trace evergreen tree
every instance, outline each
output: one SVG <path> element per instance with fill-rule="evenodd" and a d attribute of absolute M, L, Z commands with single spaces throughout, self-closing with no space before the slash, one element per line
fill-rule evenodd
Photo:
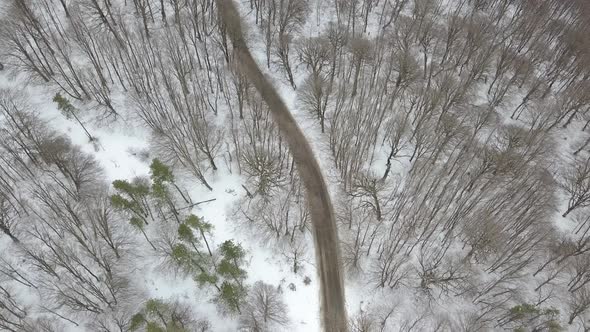
<path fill-rule="evenodd" d="M 189 332 L 196 329 L 197 325 L 190 315 L 190 311 L 185 308 L 180 307 L 178 303 L 167 303 L 158 299 L 150 299 L 140 311 L 132 317 L 129 327 L 129 331 L 138 331 L 142 330 L 148 332 Z"/>
<path fill-rule="evenodd" d="M 189 227 L 198 231 L 208 250 L 209 256 L 213 256 L 209 243 L 207 239 L 206 234 L 210 234 L 213 228 L 211 224 L 204 221 L 203 219 L 192 214 L 187 217 L 185 223 L 186 227 Z M 180 228 L 179 230 L 179 236 L 180 234 Z M 192 230 L 190 230 L 190 231 L 192 235 Z"/>
<path fill-rule="evenodd" d="M 148 219 L 154 220 L 152 209 L 156 211 L 155 215 L 166 221 L 168 215 L 173 214 L 179 223 L 177 230 L 179 243 L 174 244 L 170 253 L 170 257 L 174 263 L 187 273 L 192 274 L 200 287 L 211 286 L 218 290 L 216 301 L 231 312 L 240 312 L 240 308 L 247 294 L 247 290 L 244 284 L 247 274 L 243 267 L 245 260 L 245 252 L 240 245 L 231 240 L 223 242 L 219 247 L 216 256 L 211 248 L 208 238 L 214 226 L 197 216 L 190 213 L 181 223 L 179 217 L 179 211 L 175 206 L 174 198 L 170 191 L 171 185 L 178 189 L 174 182 L 174 175 L 168 166 L 157 159 L 153 159 L 150 168 L 150 182 L 138 177 L 131 182 L 124 180 L 117 180 L 113 182 L 113 186 L 117 193 L 112 195 L 110 199 L 112 206 L 130 214 L 130 224 L 141 233 L 155 251 L 157 249 L 147 236 L 144 227 L 149 224 Z M 141 316 L 136 316 L 136 321 L 146 327 L 158 331 L 159 326 L 145 319 L 141 320 Z M 221 257 L 217 265 L 216 257 Z M 206 246 L 207 253 L 203 253 Z"/>
<path fill-rule="evenodd" d="M 168 166 L 164 164 L 158 159 L 153 159 L 150 168 L 152 181 L 156 184 L 162 184 L 167 182 L 172 184 L 174 181 L 174 176 L 172 172 Z"/>
<path fill-rule="evenodd" d="M 205 236 L 212 228 L 212 225 L 203 221 L 196 216 L 191 214 L 187 218 L 184 223 L 180 224 L 178 228 L 178 234 L 179 238 L 183 243 L 175 245 L 172 255 L 174 260 L 187 271 L 197 273 L 195 280 L 202 286 L 209 284 L 214 286 L 219 290 L 217 283 L 217 277 L 215 271 L 215 263 L 213 259 L 213 255 L 209 248 L 208 242 Z M 201 238 L 207 244 L 207 248 L 209 252 L 209 257 L 202 254 L 201 245 Z M 195 236 L 194 230 L 200 231 L 201 237 Z M 193 250 L 189 251 L 189 245 Z"/>
<path fill-rule="evenodd" d="M 74 118 L 79 124 L 85 132 L 90 141 L 95 141 L 94 137 L 92 136 L 78 117 L 77 114 L 80 111 L 72 105 L 68 100 L 59 93 L 57 93 L 52 100 L 57 103 L 58 109 L 59 110 L 69 119 Z"/>
<path fill-rule="evenodd" d="M 150 165 L 150 179 L 142 178 L 136 178 L 130 182 L 126 180 L 115 180 L 112 184 L 117 193 L 110 197 L 113 207 L 128 212 L 130 215 L 138 218 L 148 225 L 150 220 L 156 219 L 166 221 L 172 217 L 179 223 L 181 222 L 180 215 L 180 211 L 176 206 L 176 197 L 171 193 L 170 186 L 176 188 L 186 202 L 181 190 L 174 184 L 174 176 L 169 167 L 155 158 Z"/>
<path fill-rule="evenodd" d="M 180 243 L 173 246 L 171 254 L 173 261 L 187 273 L 196 274 L 199 281 L 200 286 L 206 283 L 215 285 L 216 281 L 212 279 L 213 274 L 209 273 L 211 262 L 199 253 L 198 251 L 192 250 L 183 243 Z"/>
<path fill-rule="evenodd" d="M 562 328 L 558 321 L 559 317 L 559 310 L 552 308 L 540 308 L 532 304 L 526 303 L 512 307 L 509 311 L 504 326 L 512 327 L 514 331 L 525 332 L 530 330 L 533 331 L 544 331 L 555 332 L 562 331 Z"/>
<path fill-rule="evenodd" d="M 125 180 L 117 180 L 113 181 L 113 187 L 118 192 L 110 197 L 111 203 L 115 208 L 129 212 L 133 216 L 143 221 L 146 225 L 150 223 L 146 219 L 151 216 L 151 209 L 149 208 L 148 197 L 150 193 L 150 187 L 143 181 L 136 179 L 131 183 Z"/>
<path fill-rule="evenodd" d="M 241 314 L 241 308 L 247 295 L 246 289 L 230 281 L 224 281 L 221 286 L 220 292 L 217 298 L 218 303 L 220 303 L 232 312 L 236 312 Z"/>
<path fill-rule="evenodd" d="M 231 240 L 227 240 L 221 244 L 219 250 L 223 258 L 221 260 L 217 270 L 220 275 L 226 278 L 234 281 L 241 286 L 243 281 L 246 277 L 246 271 L 240 267 L 244 264 L 245 252 L 240 244 L 236 244 Z"/>
<path fill-rule="evenodd" d="M 241 313 L 240 308 L 244 301 L 247 295 L 247 291 L 243 284 L 247 276 L 247 272 L 242 267 L 245 262 L 245 252 L 240 244 L 236 244 L 231 240 L 226 240 L 219 248 L 219 252 L 223 256 L 217 268 L 217 272 L 220 277 L 224 279 L 221 286 L 221 290 L 217 298 L 218 302 L 226 306 L 231 311 Z"/>
<path fill-rule="evenodd" d="M 180 193 L 180 191 L 174 182 L 174 176 L 169 167 L 157 159 L 154 158 L 150 166 L 150 174 L 152 182 L 151 191 L 152 196 L 155 198 L 159 206 L 166 206 L 174 217 L 179 224 L 180 222 L 179 216 L 180 214 L 176 207 L 174 199 L 169 189 L 169 186 L 174 186 Z M 161 216 L 166 219 L 165 215 Z"/>

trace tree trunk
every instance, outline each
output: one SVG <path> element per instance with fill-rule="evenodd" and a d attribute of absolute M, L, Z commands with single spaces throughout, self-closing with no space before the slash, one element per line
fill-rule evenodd
<path fill-rule="evenodd" d="M 5 234 L 10 237 L 13 242 L 18 244 L 20 241 L 11 231 L 6 225 L 0 224 L 0 230 Z"/>

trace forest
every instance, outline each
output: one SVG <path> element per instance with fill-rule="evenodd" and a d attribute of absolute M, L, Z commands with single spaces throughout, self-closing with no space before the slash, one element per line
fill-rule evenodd
<path fill-rule="evenodd" d="M 21 332 L 102 331 L 106 332 L 307 331 L 389 332 L 432 331 L 590 331 L 590 22 L 590 2 L 583 0 L 0 0 L 0 331 Z M 331 302 L 324 292 L 340 284 L 343 298 Z M 288 108 L 291 125 L 280 119 L 275 108 L 279 102 Z M 325 318 L 336 303 L 343 307 L 338 322 Z M 333 221 L 337 229 L 332 243 L 325 218 Z M 305 145 L 293 139 L 293 132 L 304 135 Z M 310 181 L 310 175 L 321 177 L 321 184 Z M 325 272 L 338 276 L 329 283 Z M 316 194 L 318 186 L 329 198 Z"/>

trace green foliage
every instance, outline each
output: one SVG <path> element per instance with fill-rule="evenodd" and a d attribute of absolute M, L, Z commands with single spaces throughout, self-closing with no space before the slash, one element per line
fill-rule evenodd
<path fill-rule="evenodd" d="M 550 332 L 558 332 L 563 331 L 563 327 L 561 326 L 557 320 L 553 319 L 549 321 L 546 324 L 549 331 Z"/>
<path fill-rule="evenodd" d="M 151 178 L 154 183 L 163 183 L 167 182 L 170 183 L 174 182 L 174 176 L 172 172 L 169 167 L 157 159 L 153 159 L 150 168 L 151 174 Z"/>
<path fill-rule="evenodd" d="M 58 107 L 58 111 L 59 110 L 68 118 L 70 118 L 77 110 L 68 100 L 59 93 L 56 93 L 56 94 L 53 99 L 53 101 L 57 103 Z"/>
<path fill-rule="evenodd" d="M 180 265 L 184 267 L 189 267 L 192 265 L 191 258 L 191 253 L 189 249 L 183 244 L 177 244 L 173 247 L 172 252 L 172 258 Z"/>
<path fill-rule="evenodd" d="M 178 226 L 178 237 L 184 244 L 177 244 L 173 249 L 172 258 L 182 267 L 187 271 L 192 272 L 198 268 L 200 274 L 195 278 L 199 283 L 200 287 L 206 284 L 216 285 L 217 277 L 209 272 L 213 267 L 211 257 L 202 253 L 201 248 L 200 238 L 195 235 L 194 230 L 197 229 L 204 235 L 204 232 L 197 228 L 201 227 L 206 230 L 211 229 L 211 225 L 200 221 L 198 217 L 191 215 L 184 222 Z"/>
<path fill-rule="evenodd" d="M 153 183 L 152 186 L 152 192 L 153 196 L 161 200 L 169 199 L 170 195 L 167 186 L 167 184 L 174 182 L 174 176 L 171 170 L 167 166 L 157 159 L 153 159 L 153 160 L 150 166 L 151 179 Z"/>
<path fill-rule="evenodd" d="M 245 299 L 247 292 L 242 282 L 248 277 L 246 271 L 241 267 L 244 263 L 245 252 L 242 247 L 231 240 L 227 240 L 220 245 L 219 250 L 222 258 L 217 266 L 217 274 L 225 279 L 220 288 L 220 292 L 216 300 L 232 312 L 240 312 L 240 307 Z"/>
<path fill-rule="evenodd" d="M 543 309 L 543 314 L 549 316 L 558 316 L 560 312 L 558 309 L 553 308 Z"/>
<path fill-rule="evenodd" d="M 221 258 L 216 266 L 205 235 L 210 232 L 214 226 L 195 215 L 191 214 L 178 226 L 178 237 L 181 242 L 174 245 L 170 254 L 171 258 L 176 264 L 187 272 L 193 274 L 196 282 L 202 287 L 208 285 L 214 286 L 219 292 L 216 300 L 232 312 L 238 311 L 247 294 L 243 283 L 247 275 L 243 268 L 245 253 L 242 247 L 231 240 L 223 242 L 218 248 L 218 252 Z M 162 211 L 162 207 L 169 207 L 171 199 L 168 187 L 175 180 L 170 168 L 155 158 L 150 165 L 151 183 L 138 180 L 133 181 L 117 180 L 113 182 L 113 187 L 118 192 L 110 197 L 111 203 L 115 208 L 125 210 L 131 214 L 130 224 L 141 230 L 147 222 L 147 216 L 164 216 L 171 211 Z M 147 330 L 171 332 L 170 326 L 166 325 L 166 329 L 162 329 L 159 321 L 150 321 L 149 316 L 165 310 L 165 304 L 158 300 L 149 300 L 140 315 L 134 316 L 133 326 L 144 326 Z M 202 239 L 206 242 L 209 255 L 203 255 L 200 248 Z M 156 213 L 152 213 L 152 203 Z M 172 205 L 173 214 L 177 211 Z"/>
<path fill-rule="evenodd" d="M 170 304 L 158 299 L 150 299 L 138 313 L 132 317 L 130 325 L 130 331 L 137 331 L 143 328 L 143 331 L 152 332 L 188 332 L 191 330 L 186 326 L 191 323 L 189 317 L 182 315 L 183 310 L 180 311 L 177 304 Z"/>
<path fill-rule="evenodd" d="M 211 224 L 204 221 L 200 218 L 192 214 L 187 217 L 187 218 L 185 222 L 186 224 L 195 229 L 197 229 L 204 233 L 206 233 L 210 232 L 213 228 Z"/>
<path fill-rule="evenodd" d="M 196 240 L 191 228 L 186 224 L 185 225 L 184 223 L 179 225 L 178 229 L 178 233 L 179 237 L 182 241 L 185 241 L 191 243 L 195 242 Z"/>
<path fill-rule="evenodd" d="M 242 280 L 246 279 L 246 271 L 241 268 L 245 254 L 244 250 L 239 244 L 235 244 L 232 240 L 228 240 L 223 242 L 219 249 L 220 252 L 223 258 L 221 260 L 218 266 L 217 271 L 221 276 L 232 279 L 241 284 Z"/>
<path fill-rule="evenodd" d="M 554 308 L 541 308 L 531 304 L 525 303 L 512 307 L 509 311 L 509 322 L 513 323 L 514 327 L 513 331 L 519 332 L 523 332 L 527 331 L 527 327 L 531 326 L 544 327 L 544 330 L 551 332 L 555 332 L 562 331 L 562 328 L 558 320 L 560 311 Z"/>
<path fill-rule="evenodd" d="M 148 195 L 150 191 L 149 186 L 144 183 L 140 181 L 134 181 L 132 184 L 125 180 L 115 180 L 112 184 L 115 189 L 120 192 L 132 197 L 143 197 Z"/>
<path fill-rule="evenodd" d="M 228 240 L 224 242 L 223 242 L 220 247 L 219 249 L 221 254 L 223 255 L 224 259 L 231 260 L 240 260 L 244 258 L 245 254 L 244 250 L 243 249 L 240 244 L 235 244 L 232 240 Z"/>
<path fill-rule="evenodd" d="M 118 209 L 124 210 L 130 213 L 144 217 L 150 215 L 152 210 L 149 204 L 154 201 L 150 201 L 150 199 L 155 199 L 155 203 L 158 207 L 157 211 L 161 211 L 162 206 L 169 207 L 176 216 L 177 212 L 166 185 L 174 181 L 174 177 L 170 169 L 164 164 L 155 158 L 150 166 L 151 174 L 151 181 L 147 181 L 142 178 L 136 178 L 131 182 L 124 180 L 115 180 L 112 184 L 117 193 L 110 197 L 112 206 Z M 169 212 L 160 213 L 160 216 L 165 215 Z M 160 205 L 163 201 L 166 203 Z"/>
<path fill-rule="evenodd" d="M 526 304 L 518 305 L 510 309 L 510 313 L 512 317 L 513 320 L 518 320 L 523 318 L 527 315 L 534 315 L 539 313 L 540 309 L 536 308 L 534 305 L 528 304 L 524 303 Z"/>
<path fill-rule="evenodd" d="M 112 184 L 115 189 L 119 191 L 127 193 L 132 191 L 132 186 L 128 181 L 124 180 L 114 180 Z"/>
<path fill-rule="evenodd" d="M 140 313 L 136 313 L 131 319 L 129 330 L 134 331 L 138 329 L 141 325 L 145 323 L 145 318 L 143 314 Z"/>
<path fill-rule="evenodd" d="M 172 248 L 172 252 L 171 254 L 173 261 L 185 271 L 189 273 L 203 273 L 204 269 L 208 269 L 208 261 L 203 258 L 203 256 L 199 255 L 184 244 L 177 244 Z"/>
<path fill-rule="evenodd" d="M 200 272 L 195 278 L 195 280 L 201 287 L 208 284 L 213 285 L 217 284 L 218 280 L 218 278 L 215 274 L 211 274 L 206 272 Z"/>
<path fill-rule="evenodd" d="M 186 218 L 185 223 L 190 226 L 194 228 L 198 228 L 199 223 L 200 225 L 200 218 L 192 214 Z"/>
<path fill-rule="evenodd" d="M 161 301 L 157 299 L 151 299 L 147 301 L 145 307 L 145 311 L 150 314 L 152 314 L 156 313 L 160 310 L 165 306 L 162 301 Z"/>
<path fill-rule="evenodd" d="M 154 183 L 152 186 L 152 194 L 153 196 L 161 201 L 163 201 L 167 199 L 169 199 L 170 195 L 168 190 L 166 186 L 163 184 Z"/>
<path fill-rule="evenodd" d="M 144 223 L 142 220 L 134 216 L 130 218 L 130 224 L 138 229 L 143 229 Z"/>
<path fill-rule="evenodd" d="M 235 244 L 232 240 L 227 240 L 221 244 L 219 250 L 222 256 L 222 258 L 218 266 L 217 271 L 223 277 L 232 279 L 237 282 L 241 284 L 242 280 L 246 279 L 246 271 L 241 268 L 245 254 L 244 250 L 239 244 Z"/>
<path fill-rule="evenodd" d="M 230 240 L 224 242 L 219 248 L 219 252 L 222 257 L 218 265 L 214 266 L 208 256 L 200 254 L 196 249 L 197 240 L 193 232 L 193 228 L 200 227 L 210 229 L 211 225 L 201 221 L 195 216 L 190 216 L 185 223 L 181 224 L 178 229 L 179 238 L 188 244 L 181 243 L 174 246 L 171 255 L 173 260 L 180 266 L 189 271 L 196 272 L 194 279 L 200 287 L 210 285 L 216 287 L 219 292 L 216 298 L 217 302 L 222 305 L 228 310 L 232 312 L 240 311 L 240 306 L 245 299 L 247 292 L 242 282 L 246 279 L 247 273 L 242 267 L 244 263 L 245 252 L 241 246 Z M 189 242 L 193 246 L 194 250 L 188 246 Z"/>
<path fill-rule="evenodd" d="M 147 223 L 146 217 L 148 216 L 147 207 L 144 202 L 149 194 L 149 187 L 143 182 L 139 180 L 136 180 L 131 183 L 125 180 L 115 180 L 112 184 L 115 189 L 118 193 L 110 196 L 110 201 L 112 206 L 117 209 L 125 211 L 132 215 L 130 222 L 134 227 L 142 228 L 141 223 Z"/>
<path fill-rule="evenodd" d="M 244 279 L 246 275 L 246 271 L 242 269 L 241 269 L 239 265 L 224 258 L 225 259 L 222 259 L 218 266 L 217 270 L 219 274 L 225 277 L 232 278 L 240 279 Z"/>
<path fill-rule="evenodd" d="M 135 183 L 130 183 L 124 180 L 113 180 L 113 186 L 118 193 L 111 196 L 110 199 L 112 206 L 119 209 L 138 214 L 146 215 L 143 206 L 142 208 L 141 200 L 145 198 L 149 193 L 149 187 L 139 181 L 135 181 Z"/>
<path fill-rule="evenodd" d="M 179 238 L 183 241 L 190 243 L 196 247 L 198 240 L 193 231 L 193 230 L 197 230 L 202 233 L 206 233 L 210 232 L 213 227 L 210 223 L 205 222 L 197 216 L 190 214 L 186 219 L 184 223 L 180 224 L 178 228 L 178 232 Z"/>
<path fill-rule="evenodd" d="M 166 332 L 166 330 L 158 325 L 157 323 L 153 322 L 147 322 L 146 328 L 146 332 Z"/>
<path fill-rule="evenodd" d="M 120 195 L 119 194 L 115 194 L 110 197 L 111 205 L 116 208 L 118 209 L 127 210 L 132 210 L 134 207 L 133 203 L 125 199 Z"/>
<path fill-rule="evenodd" d="M 112 206 L 136 216 L 148 223 L 146 218 L 150 216 L 154 217 L 153 211 L 157 212 L 157 216 L 165 220 L 171 215 L 178 216 L 178 210 L 174 207 L 174 202 L 169 192 L 167 185 L 174 180 L 174 176 L 168 167 L 155 158 L 150 166 L 151 172 L 151 181 L 143 178 L 136 178 L 131 182 L 124 180 L 115 180 L 112 184 L 117 193 L 110 197 Z"/>
<path fill-rule="evenodd" d="M 220 288 L 220 292 L 218 296 L 217 301 L 221 303 L 232 312 L 240 312 L 240 306 L 244 301 L 247 295 L 246 289 L 234 283 L 228 281 L 224 281 Z"/>

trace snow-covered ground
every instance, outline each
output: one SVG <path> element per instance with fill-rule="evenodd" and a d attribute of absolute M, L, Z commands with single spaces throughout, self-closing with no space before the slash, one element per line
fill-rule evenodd
<path fill-rule="evenodd" d="M 209 191 L 192 176 L 180 169 L 174 169 L 179 186 L 187 189 L 193 202 L 203 202 L 190 211 L 213 225 L 212 240 L 214 247 L 231 238 L 242 244 L 247 253 L 248 285 L 260 280 L 279 288 L 287 305 L 290 322 L 283 330 L 287 331 L 320 331 L 319 291 L 314 263 L 314 248 L 308 231 L 302 239 L 306 245 L 306 251 L 298 273 L 293 273 L 289 259 L 278 253 L 275 242 L 261 236 L 257 230 L 245 226 L 235 209 L 246 196 L 243 186 L 247 182 L 246 178 L 237 174 L 234 166 L 221 162 L 216 172 L 208 171 L 207 178 L 214 190 Z M 115 93 L 115 107 L 121 115 L 117 118 L 96 119 L 90 116 L 97 108 L 91 104 L 75 104 L 81 111 L 81 119 L 96 141 L 91 142 L 79 124 L 60 113 L 52 99 L 56 92 L 43 86 L 27 85 L 25 77 L 9 78 L 6 70 L 0 72 L 0 87 L 16 88 L 29 96 L 41 118 L 47 121 L 51 128 L 66 135 L 85 152 L 92 154 L 104 169 L 104 181 L 109 183 L 118 179 L 130 180 L 134 178 L 148 175 L 150 160 L 158 154 L 151 150 L 153 137 L 150 132 L 134 114 L 133 104 L 125 99 L 121 93 Z M 345 275 L 347 307 L 350 316 L 365 311 L 378 311 L 384 308 L 395 308 L 394 312 L 376 312 L 382 317 L 391 315 L 392 326 L 398 327 L 404 319 L 421 319 L 421 315 L 452 315 L 472 312 L 477 306 L 459 296 L 447 296 L 441 301 L 433 300 L 441 290 L 433 286 L 432 294 L 422 294 L 419 286 L 418 271 L 412 270 L 411 286 L 379 287 L 363 273 Z M 341 187 L 341 178 L 328 145 L 328 130 L 322 134 L 316 117 L 299 108 L 296 92 L 287 81 L 283 67 L 272 61 L 267 69 L 265 37 L 256 23 L 249 1 L 238 1 L 243 19 L 248 27 L 248 43 L 259 66 L 274 83 L 311 144 L 328 183 L 333 202 L 341 205 L 347 195 Z M 149 248 L 135 256 L 139 260 L 129 274 L 147 298 L 176 299 L 190 305 L 198 316 L 207 318 L 212 322 L 214 331 L 237 331 L 238 317 L 221 315 L 212 301 L 213 292 L 200 288 L 192 278 L 178 275 L 162 267 L 160 257 L 156 257 Z M 554 176 L 573 160 L 573 152 L 584 143 L 588 135 L 582 131 L 582 122 L 574 122 L 567 129 L 557 128 L 553 130 L 553 142 L 556 146 L 549 170 Z M 310 1 L 310 11 L 305 24 L 295 34 L 297 38 L 319 36 L 336 16 L 333 2 Z M 559 189 L 555 189 L 557 198 L 548 219 L 556 224 L 555 237 L 575 237 L 573 233 L 577 226 L 572 217 L 564 218 L 560 215 L 566 210 L 568 199 Z M 526 275 L 535 267 L 531 265 L 523 272 L 524 276 L 511 284 L 518 295 L 502 308 L 508 310 L 519 301 L 528 301 L 542 295 L 534 290 L 544 276 L 534 277 Z M 510 91 L 511 96 L 493 111 L 499 116 L 499 127 L 508 125 L 523 126 L 523 121 L 510 119 L 506 111 L 516 108 L 523 96 L 519 91 Z M 370 40 L 379 34 L 380 25 L 377 20 L 389 7 L 379 4 L 382 14 L 372 12 L 365 32 L 357 34 Z M 368 170 L 380 175 L 384 172 L 387 153 L 382 146 L 376 147 Z M 562 316 L 568 315 L 571 293 L 559 291 L 558 295 L 553 296 L 544 304 L 558 307 Z M 465 107 L 485 107 L 488 100 L 486 83 L 476 82 L 477 89 Z M 395 177 L 403 180 L 413 165 L 404 157 L 393 162 L 390 180 Z M 295 86 L 300 87 L 306 78 L 306 68 L 295 65 L 296 39 L 291 50 Z M 470 262 L 468 272 L 481 275 L 480 286 L 487 281 L 493 283 L 491 274 L 487 274 Z M 40 301 L 36 294 L 22 290 L 18 294 L 26 304 L 33 306 Z M 447 258 L 464 254 L 468 245 L 464 243 L 463 248 L 450 247 Z M 6 236 L 0 238 L 0 251 L 9 252 L 10 242 Z M 412 19 L 412 1 L 403 11 L 407 19 Z M 411 53 L 421 58 L 425 54 L 416 46 Z M 418 270 L 418 262 L 413 261 L 406 266 Z M 452 8 L 450 0 L 441 2 L 440 6 Z M 221 115 L 216 122 L 222 126 L 227 119 Z M 158 228 L 151 228 L 149 236 L 157 236 Z M 80 331 L 82 328 L 71 326 L 70 331 Z M 129 21 L 138 18 L 129 13 Z M 341 230 L 342 235 L 351 235 L 345 230 Z M 309 284 L 304 281 L 308 276 L 312 280 Z M 220 114 L 228 110 L 220 108 Z"/>
<path fill-rule="evenodd" d="M 210 184 L 214 189 L 210 192 L 192 177 L 181 174 L 178 184 L 182 187 L 187 188 L 194 202 L 209 201 L 193 208 L 192 213 L 203 218 L 214 226 L 213 237 L 213 247 L 229 239 L 233 239 L 240 243 L 247 252 L 247 261 L 248 285 L 260 280 L 282 289 L 284 300 L 288 308 L 289 324 L 285 327 L 285 331 L 318 331 L 320 326 L 319 315 L 319 292 L 313 258 L 313 246 L 310 241 L 308 258 L 302 260 L 298 273 L 294 274 L 286 258 L 279 255 L 271 249 L 272 244 L 260 238 L 252 231 L 238 224 L 233 215 L 237 201 L 246 194 L 241 185 L 246 181 L 241 176 L 229 173 L 227 167 L 221 167 L 211 178 Z M 47 121 L 51 128 L 68 136 L 74 144 L 81 146 L 83 151 L 93 155 L 105 171 L 105 181 L 110 183 L 115 180 L 130 180 L 136 177 L 149 175 L 149 156 L 150 132 L 130 116 L 130 112 L 124 110 L 116 121 L 94 119 L 83 115 L 89 113 L 86 105 L 77 105 L 82 111 L 82 121 L 96 141 L 90 143 L 83 129 L 72 119 L 68 119 L 57 109 L 57 105 L 52 101 L 53 93 L 39 86 L 28 85 L 22 78 L 9 78 L 6 71 L 0 73 L 0 88 L 17 88 L 28 96 L 32 105 L 42 118 Z M 192 306 L 197 314 L 210 320 L 214 331 L 237 331 L 237 317 L 218 315 L 216 305 L 207 300 L 214 295 L 198 288 L 196 281 L 189 277 L 185 278 L 159 268 L 159 259 L 149 254 L 139 256 L 144 261 L 136 263 L 141 269 L 138 281 L 151 298 L 176 299 Z M 7 237 L 1 237 L 0 249 L 11 244 Z M 22 294 L 33 305 L 38 298 Z M 304 284 L 305 277 L 311 278 L 311 283 Z M 71 327 L 71 331 L 80 331 L 80 327 Z"/>

